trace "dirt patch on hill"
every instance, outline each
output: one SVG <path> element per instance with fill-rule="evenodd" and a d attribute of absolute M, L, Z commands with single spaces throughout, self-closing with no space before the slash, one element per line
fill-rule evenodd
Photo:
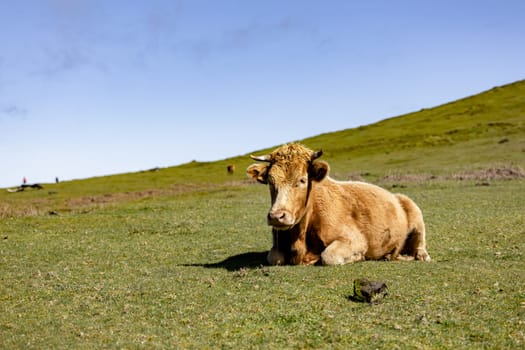
<path fill-rule="evenodd" d="M 379 179 L 379 182 L 383 183 L 402 182 L 423 182 L 436 179 L 439 177 L 435 176 L 435 175 L 424 173 L 421 174 L 390 174 L 386 175 Z"/>
<path fill-rule="evenodd" d="M 444 175 L 435 175 L 426 173 L 420 174 L 390 174 L 383 176 L 380 180 L 380 182 L 391 183 L 402 182 L 422 182 L 434 180 L 457 180 L 461 181 L 465 180 L 474 181 L 483 181 L 506 180 L 521 179 L 525 178 L 525 170 L 519 166 L 501 166 L 497 167 L 491 167 L 486 169 L 476 170 L 470 170 L 452 174 Z"/>
<path fill-rule="evenodd" d="M 131 192 L 115 193 L 91 196 L 86 196 L 68 199 L 65 204 L 71 209 L 82 207 L 101 206 L 109 204 L 154 197 L 177 195 L 203 190 L 208 190 L 213 187 L 216 187 L 214 185 L 200 184 L 184 184 L 162 189 L 151 189 Z"/>
<path fill-rule="evenodd" d="M 460 180 L 509 180 L 516 179 L 525 178 L 525 170 L 518 166 L 507 166 L 503 167 L 492 167 L 487 169 L 474 171 L 468 171 L 456 174 L 450 176 L 451 179 Z"/>
<path fill-rule="evenodd" d="M 110 193 L 97 195 L 73 197 L 62 201 L 54 199 L 53 196 L 46 198 L 29 199 L 22 204 L 12 203 L 0 203 L 0 218 L 19 217 L 43 215 L 59 215 L 60 213 L 73 211 L 88 212 L 94 209 L 101 208 L 111 205 L 124 202 L 135 201 L 148 198 L 167 196 L 172 196 L 201 191 L 209 191 L 219 186 L 215 184 L 181 184 L 166 188 L 124 192 L 120 193 Z"/>

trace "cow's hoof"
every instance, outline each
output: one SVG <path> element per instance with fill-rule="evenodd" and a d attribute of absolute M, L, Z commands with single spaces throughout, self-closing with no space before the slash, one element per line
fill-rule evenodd
<path fill-rule="evenodd" d="M 271 249 L 268 254 L 267 256 L 267 260 L 270 265 L 284 265 L 285 263 L 285 258 L 283 253 L 279 251 L 272 249 Z"/>
<path fill-rule="evenodd" d="M 424 249 L 418 249 L 415 256 L 415 259 L 421 261 L 430 262 L 431 260 L 431 258 L 427 251 Z"/>

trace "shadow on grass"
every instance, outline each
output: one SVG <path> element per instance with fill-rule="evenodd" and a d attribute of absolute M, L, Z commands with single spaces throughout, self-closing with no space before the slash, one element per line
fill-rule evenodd
<path fill-rule="evenodd" d="M 238 270 L 242 268 L 250 268 L 252 269 L 268 265 L 266 258 L 268 251 L 262 252 L 251 252 L 235 255 L 227 258 L 221 261 L 216 263 L 194 264 L 186 264 L 183 266 L 199 266 L 207 268 L 223 268 L 229 271 L 234 271 Z"/>

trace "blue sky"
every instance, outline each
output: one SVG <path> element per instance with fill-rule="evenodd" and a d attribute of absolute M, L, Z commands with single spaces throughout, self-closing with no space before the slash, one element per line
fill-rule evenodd
<path fill-rule="evenodd" d="M 397 1 L 275 0 L 115 1 L 95 0 L 0 0 L 0 187 L 17 185 L 25 175 L 30 183 L 54 181 L 55 176 L 65 180 L 175 165 L 193 160 L 206 161 L 218 160 L 326 132 L 350 128 L 447 102 L 525 78 L 525 1 L 484 0 Z"/>

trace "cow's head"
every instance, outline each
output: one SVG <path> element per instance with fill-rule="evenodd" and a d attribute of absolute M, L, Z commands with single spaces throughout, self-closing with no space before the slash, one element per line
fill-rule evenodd
<path fill-rule="evenodd" d="M 329 165 L 324 161 L 314 161 L 322 155 L 322 151 L 315 152 L 299 144 L 288 144 L 278 148 L 269 154 L 262 156 L 251 156 L 251 158 L 265 163 L 257 163 L 247 167 L 247 175 L 261 183 L 269 185 L 272 205 L 267 217 L 268 224 L 278 230 L 286 230 L 291 228 L 303 218 L 306 212 L 310 192 L 313 180 L 317 182 L 323 180 L 329 171 Z"/>

